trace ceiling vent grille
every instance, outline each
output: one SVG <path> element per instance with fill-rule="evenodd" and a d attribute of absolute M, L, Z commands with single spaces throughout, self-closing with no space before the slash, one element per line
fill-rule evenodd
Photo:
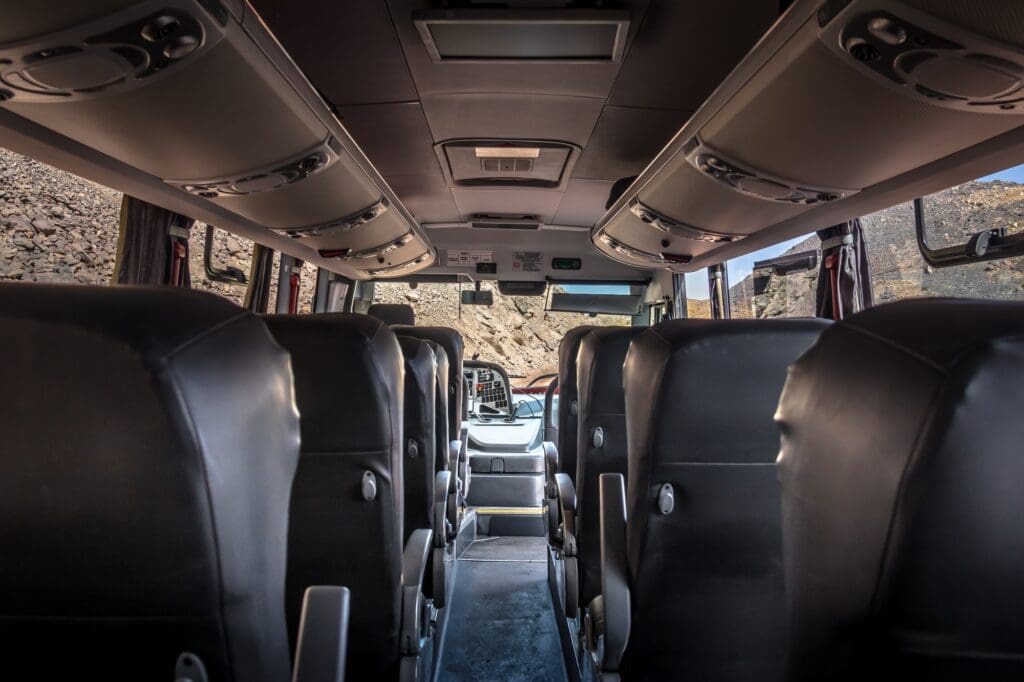
<path fill-rule="evenodd" d="M 483 158 L 481 161 L 481 169 L 486 172 L 505 173 L 527 173 L 533 171 L 533 163 L 532 159 L 512 158 Z"/>

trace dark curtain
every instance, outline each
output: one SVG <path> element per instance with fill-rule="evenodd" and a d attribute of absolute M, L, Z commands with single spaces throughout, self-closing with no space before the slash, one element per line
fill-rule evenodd
<path fill-rule="evenodd" d="M 187 234 L 195 221 L 178 214 L 125 194 L 121 209 L 119 238 L 113 278 L 115 284 L 135 284 L 170 285 L 175 251 L 180 255 L 183 248 L 184 260 L 180 265 L 180 287 L 190 287 Z"/>
<path fill-rule="evenodd" d="M 248 286 L 244 301 L 244 307 L 255 313 L 266 313 L 268 308 L 274 251 L 260 244 L 255 244 L 254 247 Z"/>
<path fill-rule="evenodd" d="M 860 218 L 849 221 L 817 232 L 821 242 L 821 257 L 816 296 L 816 315 L 823 318 L 838 320 L 871 306 L 874 302 L 867 255 Z"/>

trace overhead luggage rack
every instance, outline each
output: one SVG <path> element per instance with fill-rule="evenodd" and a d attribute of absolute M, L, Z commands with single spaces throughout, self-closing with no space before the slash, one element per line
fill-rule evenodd
<path fill-rule="evenodd" d="M 0 34 L 0 128 L 17 126 L 33 136 L 32 143 L 73 151 L 79 159 L 113 170 L 122 187 L 105 176 L 96 179 L 146 200 L 247 237 L 272 248 L 355 279 L 386 275 L 400 264 L 403 274 L 432 264 L 437 254 L 419 225 L 249 5 L 233 0 L 148 0 L 96 16 L 82 9 L 55 11 L 54 0 L 40 1 L 38 13 L 22 8 Z M 84 18 L 69 28 L 69 16 Z"/>
<path fill-rule="evenodd" d="M 690 272 L 962 182 L 957 170 L 976 163 L 973 175 L 1003 168 L 1024 149 L 1024 17 L 1013 3 L 991 3 L 985 12 L 969 12 L 957 3 L 934 3 L 923 0 L 852 0 L 828 3 L 797 0 L 647 167 L 615 200 L 590 233 L 594 245 L 610 258 L 634 266 Z"/>

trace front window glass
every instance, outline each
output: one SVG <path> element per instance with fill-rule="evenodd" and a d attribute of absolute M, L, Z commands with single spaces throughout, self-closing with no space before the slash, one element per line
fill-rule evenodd
<path fill-rule="evenodd" d="M 505 296 L 500 293 L 495 283 L 484 283 L 482 289 L 491 289 L 494 305 L 460 305 L 460 286 L 455 283 L 420 283 L 413 287 L 409 283 L 377 281 L 374 286 L 374 302 L 410 304 L 416 313 L 416 325 L 453 327 L 462 334 L 465 344 L 465 358 L 497 363 L 506 369 L 514 386 L 546 384 L 549 379 L 538 380 L 542 376 L 557 374 L 559 342 L 568 330 L 581 325 L 629 326 L 632 322 L 631 316 L 545 311 L 549 296 Z M 568 292 L 619 293 L 615 287 L 630 289 L 619 285 L 606 285 L 607 291 L 591 285 L 559 285 Z"/>

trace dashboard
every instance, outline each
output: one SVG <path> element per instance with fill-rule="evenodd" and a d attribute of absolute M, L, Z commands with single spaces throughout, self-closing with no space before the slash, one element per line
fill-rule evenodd
<path fill-rule="evenodd" d="M 485 415 L 506 414 L 510 413 L 510 390 L 505 375 L 499 368 L 482 364 L 478 366 L 464 366 L 464 375 L 469 386 L 468 400 L 471 413 Z"/>

